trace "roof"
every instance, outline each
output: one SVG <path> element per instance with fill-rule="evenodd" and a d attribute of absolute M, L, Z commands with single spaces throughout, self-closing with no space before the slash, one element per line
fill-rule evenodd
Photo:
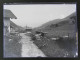
<path fill-rule="evenodd" d="M 10 10 L 4 9 L 4 13 L 3 11 L 4 15 L 4 17 L 10 18 L 13 19 L 17 19 L 17 18 Z"/>

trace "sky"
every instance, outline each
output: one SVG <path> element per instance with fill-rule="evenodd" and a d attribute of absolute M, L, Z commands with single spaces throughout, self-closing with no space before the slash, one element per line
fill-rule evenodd
<path fill-rule="evenodd" d="M 47 22 L 52 20 L 65 18 L 66 17 L 72 13 L 76 11 L 76 4 L 29 4 L 21 5 L 23 4 L 19 5 L 4 5 L 4 9 L 8 9 L 12 11 L 13 13 L 17 18 L 18 19 L 11 19 L 11 21 L 12 21 L 16 24 L 23 27 L 28 26 L 33 28 L 38 27 Z"/>

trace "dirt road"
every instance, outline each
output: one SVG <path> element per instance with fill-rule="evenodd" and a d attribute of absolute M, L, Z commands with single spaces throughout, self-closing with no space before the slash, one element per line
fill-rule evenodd
<path fill-rule="evenodd" d="M 38 57 L 38 56 L 42 57 L 46 57 L 43 52 L 39 49 L 38 48 L 33 42 L 30 37 L 25 35 L 24 33 L 20 33 L 20 36 L 22 36 L 22 38 L 20 42 L 22 45 L 22 51 L 21 56 L 24 57 Z"/>

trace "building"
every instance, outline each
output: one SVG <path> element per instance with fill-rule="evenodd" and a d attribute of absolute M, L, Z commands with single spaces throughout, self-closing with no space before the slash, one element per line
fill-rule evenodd
<path fill-rule="evenodd" d="M 27 26 L 24 27 L 24 32 L 31 32 L 32 30 L 32 28 Z"/>
<path fill-rule="evenodd" d="M 17 18 L 10 10 L 4 9 L 3 13 L 4 23 L 4 35 L 8 35 L 10 31 L 10 19 L 17 19 Z"/>

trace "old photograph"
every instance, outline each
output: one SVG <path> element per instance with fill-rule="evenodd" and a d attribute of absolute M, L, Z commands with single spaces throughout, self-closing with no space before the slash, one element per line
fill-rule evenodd
<path fill-rule="evenodd" d="M 76 3 L 72 4 L 68 4 L 64 3 L 66 4 L 4 4 L 3 7 L 3 19 L 4 27 L 3 25 L 4 34 L 3 32 L 4 37 L 3 44 L 3 54 L 5 58 L 22 57 L 22 58 L 24 57 L 28 58 L 26 57 L 54 57 L 52 58 L 56 57 L 60 57 L 62 58 L 69 57 L 74 58 L 78 57 L 78 37 L 77 20 L 77 12 Z"/>

